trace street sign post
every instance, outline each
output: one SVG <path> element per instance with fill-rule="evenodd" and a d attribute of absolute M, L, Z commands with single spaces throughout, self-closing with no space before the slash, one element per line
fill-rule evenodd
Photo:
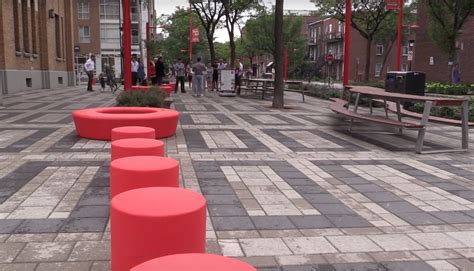
<path fill-rule="evenodd" d="M 399 0 L 385 0 L 386 8 L 388 10 L 398 10 L 399 8 Z"/>
<path fill-rule="evenodd" d="M 326 57 L 326 60 L 329 65 L 331 65 L 334 59 L 334 56 L 332 54 L 328 54 Z"/>

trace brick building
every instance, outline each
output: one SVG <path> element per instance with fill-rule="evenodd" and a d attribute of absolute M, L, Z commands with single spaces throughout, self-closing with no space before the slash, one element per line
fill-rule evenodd
<path fill-rule="evenodd" d="M 427 81 L 450 82 L 450 67 L 448 61 L 448 55 L 440 50 L 432 41 L 428 32 L 429 20 L 425 5 L 419 4 L 418 7 L 418 25 L 421 27 L 417 29 L 416 34 L 415 49 L 413 61 L 414 69 L 426 72 L 427 77 Z M 461 73 L 461 83 L 474 83 L 474 56 L 469 53 L 474 51 L 474 15 L 471 15 L 464 24 L 459 39 L 458 46 L 459 65 Z"/>
<path fill-rule="evenodd" d="M 74 85 L 74 69 L 72 23 L 72 0 L 49 1 L 45 0 L 1 0 L 0 5 L 0 87 L 3 94 L 12 93 L 22 90 L 63 87 Z"/>
<path fill-rule="evenodd" d="M 91 53 L 96 55 L 96 70 L 97 74 L 101 72 L 105 64 L 107 64 L 114 68 L 116 76 L 119 77 L 121 73 L 122 62 L 121 57 L 121 35 L 120 26 L 122 10 L 121 7 L 121 0 L 76 0 L 73 8 L 75 45 L 75 68 L 78 75 L 78 80 L 84 81 L 88 80 L 83 69 L 83 65 Z M 131 10 L 132 53 L 142 57 L 146 61 L 146 23 L 155 21 L 154 1 L 148 0 L 130 0 Z M 147 1 L 146 5 L 142 4 Z"/>
<path fill-rule="evenodd" d="M 315 63 L 315 69 L 320 70 L 323 77 L 327 77 L 328 73 L 334 78 L 338 80 L 342 80 L 344 65 L 344 23 L 334 18 L 325 18 L 308 24 L 309 37 L 308 42 L 308 58 Z M 384 80 L 386 72 L 395 69 L 396 63 L 396 44 L 392 43 L 385 43 L 373 42 L 371 49 L 371 61 L 369 75 L 369 80 Z M 365 73 L 365 69 L 367 45 L 367 40 L 361 36 L 357 30 L 352 27 L 351 32 L 350 65 L 350 80 L 357 81 L 363 80 Z M 408 42 L 405 41 L 402 48 L 402 53 L 401 70 L 408 70 L 409 66 L 408 56 L 409 52 Z M 334 59 L 332 64 L 328 67 L 326 60 L 326 56 L 330 53 L 333 55 Z M 407 41 L 412 38 L 406 38 Z"/>

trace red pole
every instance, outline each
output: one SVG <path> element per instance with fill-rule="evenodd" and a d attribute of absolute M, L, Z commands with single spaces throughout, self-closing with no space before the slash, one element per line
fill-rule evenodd
<path fill-rule="evenodd" d="M 192 28 L 193 24 L 192 19 L 192 5 L 190 1 L 189 6 L 189 62 L 193 61 L 192 60 L 192 52 L 193 48 L 192 41 Z"/>
<path fill-rule="evenodd" d="M 397 54 L 396 67 L 397 71 L 400 71 L 401 67 L 401 48 L 402 38 L 402 34 L 403 28 L 402 30 L 403 12 L 403 4 L 404 4 L 403 0 L 399 0 L 399 8 L 398 25 L 397 44 Z"/>
<path fill-rule="evenodd" d="M 130 0 L 122 0 L 123 8 L 123 41 L 124 63 L 124 86 L 125 90 L 130 90 L 132 85 L 131 70 L 131 29 Z"/>
<path fill-rule="evenodd" d="M 150 40 L 150 26 L 148 21 L 146 24 L 146 31 L 147 49 L 147 73 L 150 79 L 152 68 L 150 64 L 151 63 L 150 52 L 151 41 Z"/>
<path fill-rule="evenodd" d="M 286 81 L 288 78 L 288 48 L 285 48 L 284 53 L 284 80 Z"/>
<path fill-rule="evenodd" d="M 349 84 L 350 68 L 350 45 L 351 41 L 350 37 L 351 27 L 351 0 L 346 0 L 346 4 L 345 25 L 345 30 L 344 51 L 344 70 L 343 81 L 343 85 L 346 86 Z"/>

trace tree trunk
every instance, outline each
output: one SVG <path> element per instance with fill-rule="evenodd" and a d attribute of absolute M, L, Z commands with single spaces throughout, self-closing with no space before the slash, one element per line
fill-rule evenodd
<path fill-rule="evenodd" d="M 234 36 L 233 27 L 232 25 L 232 31 L 229 32 L 229 36 L 230 52 L 230 64 L 232 68 L 233 70 L 234 68 L 236 57 L 236 48 Z"/>
<path fill-rule="evenodd" d="M 372 39 L 367 39 L 366 50 L 366 59 L 364 75 L 364 81 L 369 81 L 370 76 L 371 58 L 371 53 Z"/>
<path fill-rule="evenodd" d="M 283 32 L 283 8 L 284 0 L 276 0 L 275 9 L 275 15 L 274 36 L 275 44 L 274 63 L 275 67 L 274 90 L 274 95 L 272 107 L 279 109 L 284 109 L 284 83 L 283 79 L 284 75 L 284 61 L 283 57 L 284 53 L 284 43 L 282 34 Z"/>
<path fill-rule="evenodd" d="M 211 36 L 207 36 L 209 48 L 210 55 L 211 61 L 212 66 L 215 62 L 215 50 L 213 38 L 213 34 L 209 35 Z"/>

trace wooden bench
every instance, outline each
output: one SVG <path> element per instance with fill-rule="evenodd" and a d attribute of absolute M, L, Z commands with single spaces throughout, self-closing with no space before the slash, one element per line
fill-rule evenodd
<path fill-rule="evenodd" d="M 428 118 L 430 122 L 438 123 L 452 126 L 456 126 L 461 127 L 463 121 L 459 120 L 449 119 L 448 118 L 433 116 L 429 116 L 429 118 Z M 400 113 L 405 116 L 421 119 L 423 115 L 419 113 L 414 112 L 404 109 L 401 106 L 400 111 Z M 387 101 L 386 100 L 387 109 L 392 112 L 397 113 L 397 109 L 396 104 L 395 102 Z M 474 128 L 474 122 L 469 122 L 468 124 L 469 128 Z M 382 103 L 385 101 L 381 100 L 378 99 L 373 101 L 382 102 Z"/>
<path fill-rule="evenodd" d="M 329 99 L 334 102 L 330 105 L 330 109 L 335 112 L 346 116 L 352 119 L 358 119 L 377 123 L 385 125 L 394 126 L 401 128 L 412 129 L 421 130 L 419 129 L 424 129 L 424 125 L 407 122 L 400 121 L 377 116 L 361 114 L 353 111 L 348 110 L 347 107 L 348 101 L 342 99 L 334 98 Z"/>
<path fill-rule="evenodd" d="M 302 97 L 302 102 L 305 102 L 305 94 L 310 91 L 306 90 L 298 89 L 293 89 L 285 88 L 284 91 L 299 93 L 301 93 Z"/>

